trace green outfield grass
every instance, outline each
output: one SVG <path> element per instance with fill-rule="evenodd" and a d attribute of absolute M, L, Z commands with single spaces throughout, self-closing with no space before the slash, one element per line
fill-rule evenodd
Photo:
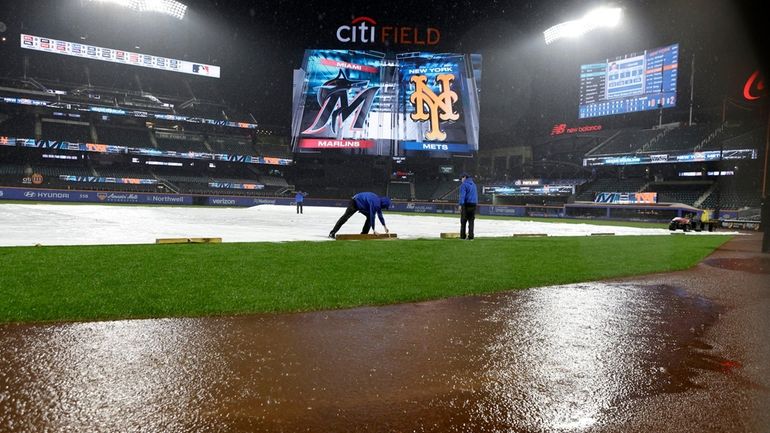
<path fill-rule="evenodd" d="M 677 270 L 691 267 L 727 240 L 729 236 L 638 236 L 632 237 L 483 238 L 472 241 L 450 240 L 418 240 L 398 241 L 257 243 L 0 248 L 0 322 L 20 322 L 222 315 L 267 312 L 301 311 L 406 302 Z"/>

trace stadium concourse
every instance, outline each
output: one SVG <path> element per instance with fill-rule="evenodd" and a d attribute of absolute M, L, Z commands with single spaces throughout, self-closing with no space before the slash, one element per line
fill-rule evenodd
<path fill-rule="evenodd" d="M 153 243 L 159 238 L 221 237 L 224 242 L 328 241 L 326 235 L 343 212 L 343 208 L 327 207 L 305 207 L 305 214 L 297 215 L 293 206 L 262 205 L 244 209 L 240 208 L 143 207 L 132 206 L 19 204 L 0 205 L 0 224 L 5 230 L 0 246 L 130 244 L 142 244 Z M 658 229 L 514 220 L 484 219 L 476 224 L 477 237 L 498 237 L 516 234 L 546 234 L 550 236 L 587 236 L 600 233 L 613 233 L 617 235 L 665 235 L 671 233 L 666 229 Z M 436 238 L 443 232 L 458 232 L 459 218 L 440 216 L 391 214 L 384 212 L 389 229 L 403 239 Z M 365 219 L 359 212 L 342 228 L 341 233 L 358 233 Z M 709 233 L 701 232 L 692 235 L 723 234 L 728 232 Z"/>

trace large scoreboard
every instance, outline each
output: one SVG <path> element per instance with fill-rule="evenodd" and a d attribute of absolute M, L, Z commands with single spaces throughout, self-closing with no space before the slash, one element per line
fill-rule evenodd
<path fill-rule="evenodd" d="M 679 44 L 675 44 L 664 47 L 657 48 L 638 53 L 632 53 L 580 66 L 579 118 L 587 118 L 674 107 L 676 103 L 676 86 L 678 70 Z"/>
<path fill-rule="evenodd" d="M 481 56 L 474 54 L 438 54 L 419 52 L 389 56 L 372 51 L 334 50 L 307 50 L 302 69 L 295 71 L 294 85 L 292 133 L 294 151 L 303 153 L 333 150 L 359 155 L 409 156 L 420 153 L 435 156 L 448 156 L 454 154 L 472 154 L 478 150 L 479 120 L 479 84 L 481 72 Z"/>

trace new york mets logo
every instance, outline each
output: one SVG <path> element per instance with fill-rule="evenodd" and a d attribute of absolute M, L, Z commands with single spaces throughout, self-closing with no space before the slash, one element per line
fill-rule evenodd
<path fill-rule="evenodd" d="M 430 128 L 425 137 L 429 140 L 435 140 L 442 141 L 446 139 L 446 133 L 440 130 L 440 126 L 439 121 L 457 120 L 460 116 L 454 109 L 453 104 L 457 101 L 458 97 L 457 93 L 451 90 L 451 84 L 455 77 L 453 74 L 439 74 L 436 78 L 436 83 L 440 88 L 440 93 L 437 95 L 427 84 L 427 77 L 424 75 L 413 75 L 410 80 L 415 86 L 415 91 L 411 95 L 409 99 L 415 110 L 409 117 L 414 121 L 430 121 Z"/>
<path fill-rule="evenodd" d="M 335 78 L 326 82 L 318 88 L 317 99 L 320 109 L 311 126 L 306 129 L 302 134 L 313 134 L 323 132 L 329 125 L 332 133 L 336 134 L 338 129 L 341 129 L 345 121 L 352 115 L 351 130 L 358 130 L 362 129 L 379 88 L 380 87 L 366 87 L 368 80 L 349 80 L 344 71 L 340 70 Z M 358 88 L 365 88 L 356 94 L 352 102 L 348 101 L 348 92 Z"/>

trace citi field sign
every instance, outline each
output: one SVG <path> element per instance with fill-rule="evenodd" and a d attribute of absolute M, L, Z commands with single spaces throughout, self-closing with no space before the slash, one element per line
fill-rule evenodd
<path fill-rule="evenodd" d="M 360 16 L 352 19 L 350 24 L 341 25 L 336 31 L 337 40 L 343 43 L 365 43 L 391 45 L 416 45 L 431 46 L 439 43 L 441 35 L 438 29 L 431 27 L 416 27 L 385 25 L 378 25 L 376 21 L 372 18 L 364 16 Z"/>

